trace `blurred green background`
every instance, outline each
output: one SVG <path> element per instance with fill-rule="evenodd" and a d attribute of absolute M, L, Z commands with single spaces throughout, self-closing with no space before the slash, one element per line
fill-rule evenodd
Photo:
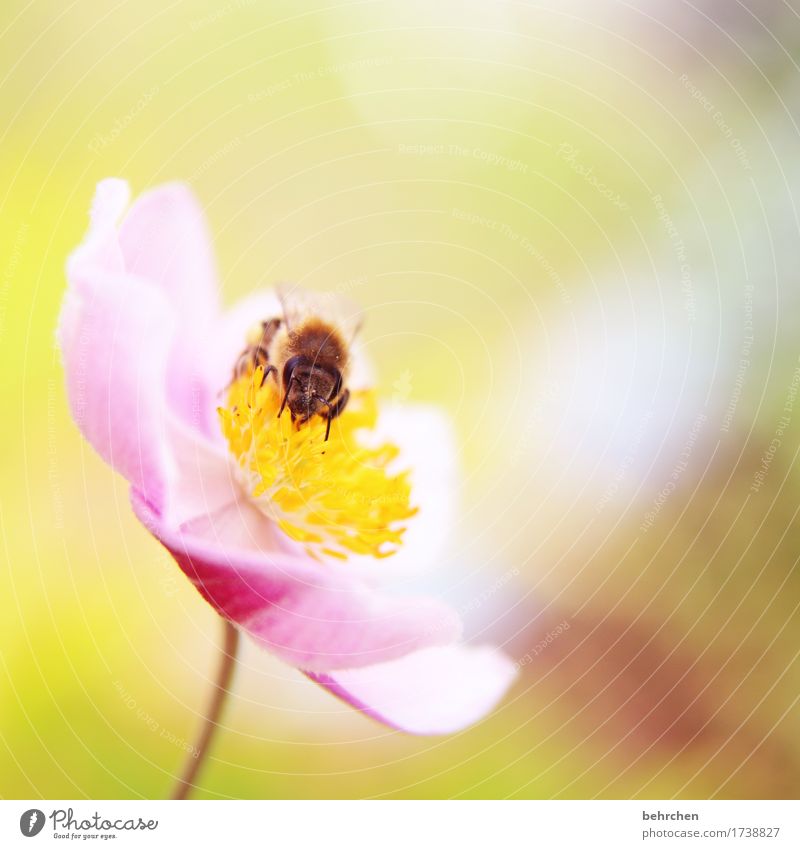
<path fill-rule="evenodd" d="M 281 280 L 347 294 L 366 311 L 365 337 L 387 399 L 441 402 L 456 424 L 464 488 L 448 556 L 432 570 L 429 585 L 463 611 L 471 639 L 498 643 L 522 665 L 520 679 L 501 707 L 479 726 L 449 738 L 414 739 L 371 724 L 251 646 L 244 654 L 222 732 L 201 777 L 200 797 L 797 797 L 800 786 L 800 557 L 798 229 L 800 17 L 789 2 L 539 2 L 199 2 L 7 0 L 0 14 L 0 326 L 3 470 L 0 486 L 0 662 L 0 795 L 7 798 L 164 797 L 193 737 L 215 664 L 220 622 L 129 511 L 126 488 L 83 443 L 67 412 L 54 328 L 64 287 L 64 258 L 82 237 L 95 182 L 111 174 L 128 178 L 135 193 L 171 179 L 189 182 L 209 215 L 225 302 Z"/>

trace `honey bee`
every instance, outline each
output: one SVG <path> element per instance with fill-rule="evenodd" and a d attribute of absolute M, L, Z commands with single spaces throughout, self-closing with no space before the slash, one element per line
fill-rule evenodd
<path fill-rule="evenodd" d="M 304 424 L 317 414 L 326 420 L 325 442 L 329 438 L 332 421 L 344 411 L 350 397 L 350 391 L 346 386 L 351 357 L 350 348 L 361 323 L 349 303 L 330 295 L 314 295 L 296 290 L 289 292 L 284 290 L 278 293 L 283 315 L 262 320 L 248 333 L 247 346 L 241 354 L 234 369 L 234 379 L 261 365 L 264 369 L 262 382 L 273 376 L 282 395 L 278 418 L 288 408 L 293 422 Z"/>

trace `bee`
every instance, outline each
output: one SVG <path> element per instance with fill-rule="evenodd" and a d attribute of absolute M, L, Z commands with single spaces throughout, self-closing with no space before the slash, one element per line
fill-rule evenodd
<path fill-rule="evenodd" d="M 252 329 L 247 338 L 247 346 L 238 358 L 234 371 L 234 379 L 259 366 L 264 368 L 262 383 L 272 376 L 282 394 L 278 417 L 288 408 L 293 422 L 304 424 L 317 414 L 326 420 L 325 442 L 329 439 L 331 422 L 343 412 L 351 395 L 346 385 L 350 367 L 351 347 L 360 326 L 360 319 L 347 302 L 330 295 L 315 295 L 295 290 L 291 291 L 278 292 L 283 315 L 263 320 Z"/>

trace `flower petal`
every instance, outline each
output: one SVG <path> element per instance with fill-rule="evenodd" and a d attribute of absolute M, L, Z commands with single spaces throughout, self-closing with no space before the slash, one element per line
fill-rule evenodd
<path fill-rule="evenodd" d="M 271 529 L 271 523 L 261 516 L 259 525 L 251 505 L 238 504 L 213 521 L 205 520 L 200 537 L 198 525 L 177 530 L 170 529 L 134 489 L 131 494 L 134 511 L 146 527 L 163 543 L 205 599 L 220 613 L 288 663 L 313 672 L 360 667 L 398 658 L 424 647 L 449 644 L 460 636 L 460 620 L 451 609 L 431 598 L 395 597 L 373 591 L 341 570 L 332 570 L 310 558 L 282 553 L 268 540 L 269 549 L 262 552 L 242 547 L 242 537 L 256 541 L 254 528 Z"/>
<path fill-rule="evenodd" d="M 425 649 L 396 660 L 370 667 L 325 673 L 306 672 L 307 676 L 349 704 L 377 721 L 412 734 L 429 735 L 453 733 L 473 724 L 492 710 L 503 696 L 516 676 L 516 666 L 508 657 L 493 648 L 452 645 Z"/>
<path fill-rule="evenodd" d="M 117 238 L 116 226 L 119 219 L 128 204 L 130 192 L 127 182 L 112 177 L 98 182 L 90 211 L 90 226 L 82 243 L 70 256 L 68 262 L 68 276 L 71 277 L 81 269 L 90 268 L 100 269 L 120 273 L 124 270 L 124 261 Z"/>
<path fill-rule="evenodd" d="M 343 568 L 354 569 L 368 582 L 384 584 L 415 580 L 424 573 L 428 574 L 442 562 L 442 556 L 454 525 L 457 505 L 456 494 L 459 490 L 455 450 L 456 442 L 450 419 L 434 406 L 421 404 L 396 404 L 385 407 L 381 412 L 375 432 L 369 435 L 369 441 L 379 444 L 388 442 L 399 446 L 400 455 L 392 466 L 398 471 L 409 469 L 411 473 L 412 493 L 411 502 L 419 511 L 408 523 L 402 545 L 396 553 L 382 562 L 380 569 L 375 569 L 375 561 L 370 557 L 352 556 Z"/>
<path fill-rule="evenodd" d="M 142 194 L 134 203 L 121 225 L 118 238 L 127 270 L 150 281 L 162 291 L 180 319 L 173 346 L 170 352 L 167 377 L 169 405 L 183 421 L 209 436 L 217 436 L 213 392 L 206 378 L 207 370 L 206 355 L 210 328 L 219 310 L 218 291 L 209 235 L 203 213 L 189 188 L 180 184 L 168 184 Z"/>
<path fill-rule="evenodd" d="M 166 502 L 160 509 L 166 525 L 174 527 L 212 515 L 236 502 L 240 495 L 241 490 L 233 474 L 233 468 L 228 455 L 222 446 L 205 438 L 201 434 L 171 416 L 168 423 L 170 449 L 175 462 L 175 476 L 172 480 Z"/>
<path fill-rule="evenodd" d="M 156 505 L 163 505 L 173 468 L 168 446 L 164 418 L 164 387 L 166 354 L 173 336 L 172 314 L 162 295 L 145 281 L 123 274 L 110 272 L 81 262 L 70 265 L 69 285 L 61 311 L 58 333 L 66 374 L 67 393 L 73 417 L 85 437 L 105 460 Z"/>
<path fill-rule="evenodd" d="M 189 188 L 180 184 L 167 184 L 142 194 L 132 205 L 119 230 L 119 241 L 127 270 L 150 281 L 163 290 L 166 297 L 188 322 L 205 324 L 215 316 L 219 308 L 216 276 L 211 251 L 211 244 L 203 213 Z"/>

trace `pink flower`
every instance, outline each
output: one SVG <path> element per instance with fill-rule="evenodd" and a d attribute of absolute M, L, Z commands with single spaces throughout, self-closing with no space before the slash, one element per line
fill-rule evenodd
<path fill-rule="evenodd" d="M 453 498 L 447 479 L 452 447 L 447 426 L 434 409 L 409 405 L 379 418 L 376 431 L 359 441 L 362 426 L 373 422 L 357 403 L 336 420 L 344 437 L 333 432 L 322 456 L 313 428 L 293 429 L 288 417 L 255 419 L 252 407 L 271 403 L 269 399 L 240 394 L 240 404 L 226 404 L 224 391 L 252 323 L 279 314 L 274 294 L 260 293 L 221 313 L 209 241 L 201 212 L 187 187 L 167 185 L 140 196 L 117 226 L 130 198 L 126 182 L 110 179 L 98 184 L 87 238 L 67 262 L 68 284 L 59 327 L 71 412 L 86 439 L 129 483 L 133 510 L 216 611 L 265 648 L 356 708 L 386 724 L 416 734 L 449 733 L 469 725 L 492 709 L 514 678 L 514 665 L 496 649 L 459 645 L 460 621 L 456 613 L 435 599 L 390 593 L 384 584 L 389 578 L 402 585 L 407 568 L 433 563 Z M 381 433 L 393 433 L 400 459 L 394 461 L 374 439 Z M 397 463 L 411 462 L 411 490 L 420 515 L 408 509 L 408 478 L 396 472 Z M 373 494 L 379 483 L 398 495 L 382 499 Z M 370 487 L 369 511 L 361 504 L 359 487 Z M 308 467 L 324 471 L 314 481 L 302 477 Z M 389 560 L 374 558 L 399 548 Z M 409 524 L 405 539 L 397 521 Z M 357 478 L 367 466 L 369 479 Z"/>

